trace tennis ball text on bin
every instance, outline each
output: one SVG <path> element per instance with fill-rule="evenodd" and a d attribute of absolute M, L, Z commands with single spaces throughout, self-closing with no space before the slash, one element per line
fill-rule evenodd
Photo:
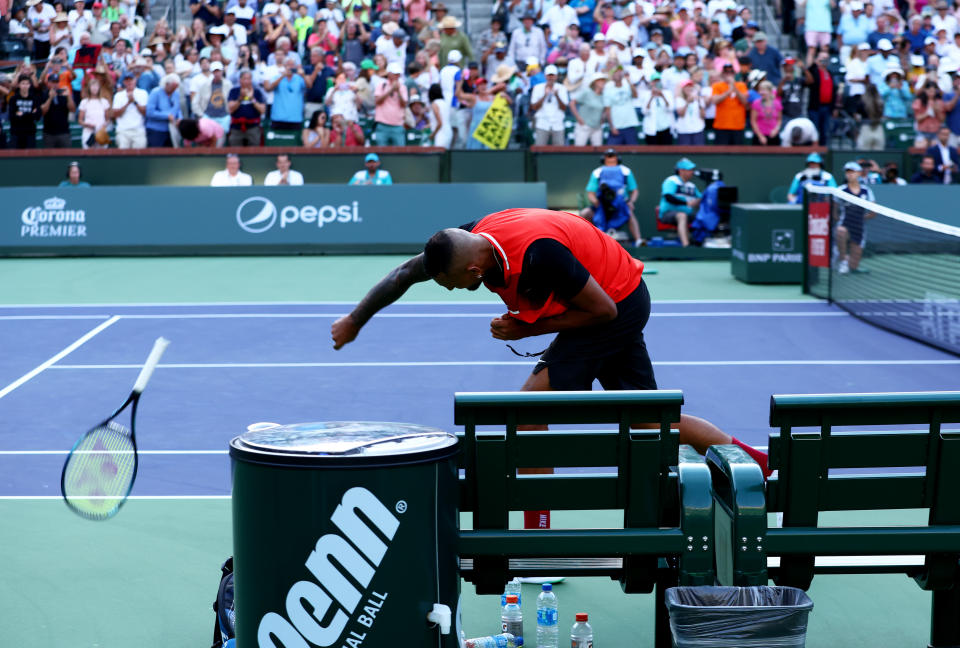
<path fill-rule="evenodd" d="M 320 537 L 304 564 L 315 580 L 301 580 L 291 585 L 286 597 L 286 617 L 272 611 L 263 616 L 258 627 L 258 644 L 262 647 L 308 648 L 312 645 L 325 647 L 339 644 L 348 624 L 361 601 L 362 594 L 346 576 L 350 577 L 365 588 L 370 584 L 388 548 L 386 543 L 374 532 L 374 528 L 391 541 L 399 527 L 399 521 L 372 492 L 362 487 L 355 487 L 346 491 L 330 520 L 343 534 L 329 533 Z M 388 593 L 372 592 L 362 614 L 354 619 L 358 627 L 370 628 Z M 358 646 L 364 637 L 362 633 L 350 632 Z M 332 609 L 336 610 L 327 626 L 321 625 Z M 308 611 L 304 601 L 313 609 Z"/>

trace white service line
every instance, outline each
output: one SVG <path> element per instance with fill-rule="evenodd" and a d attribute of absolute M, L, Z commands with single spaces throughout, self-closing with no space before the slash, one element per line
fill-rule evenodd
<path fill-rule="evenodd" d="M 101 303 L 3 304 L 0 308 L 108 308 L 197 307 L 276 306 L 304 306 L 353 305 L 358 302 L 354 301 L 237 301 L 215 302 L 163 302 Z M 694 304 L 701 303 L 724 304 L 795 304 L 799 303 L 814 304 L 823 303 L 819 300 L 807 298 L 795 299 L 713 299 L 695 300 L 673 299 L 653 300 L 654 304 L 660 303 L 669 304 Z M 424 305 L 451 306 L 464 305 L 486 305 L 501 304 L 496 300 L 476 300 L 452 301 L 413 300 L 396 302 L 395 306 Z"/>
<path fill-rule="evenodd" d="M 210 313 L 150 314 L 126 314 L 118 316 L 124 319 L 267 319 L 325 319 L 340 318 L 348 313 Z M 711 317 L 851 317 L 847 312 L 815 311 L 708 311 L 694 312 L 683 312 L 651 313 L 652 318 L 670 317 L 688 318 Z M 480 312 L 470 313 L 377 313 L 374 319 L 389 318 L 437 319 L 442 318 L 489 318 L 501 316 L 502 311 L 485 313 Z"/>
<path fill-rule="evenodd" d="M 121 319 L 117 316 L 113 316 L 90 331 L 49 359 L 29 372 L 0 390 L 0 398 L 2 398 L 40 373 L 65 357 L 107 328 Z"/>
<path fill-rule="evenodd" d="M 137 455 L 224 455 L 228 454 L 228 450 L 145 450 L 137 449 Z M 0 456 L 63 456 L 68 454 L 69 450 L 8 450 L 0 451 Z M 100 450 L 80 451 L 79 454 L 100 454 L 105 451 Z M 132 450 L 125 451 L 109 451 L 113 454 L 133 454 Z"/>
<path fill-rule="evenodd" d="M 111 316 L 104 314 L 91 314 L 87 315 L 0 315 L 0 321 L 33 320 L 78 320 L 105 319 Z"/>
<path fill-rule="evenodd" d="M 462 366 L 532 366 L 537 360 L 521 360 L 519 361 L 405 361 L 383 362 L 315 362 L 235 363 L 182 363 L 160 364 L 157 368 L 174 369 L 220 369 L 243 368 L 320 368 L 343 367 L 433 367 Z M 960 365 L 960 359 L 952 360 L 849 360 L 827 359 L 825 360 L 791 360 L 669 361 L 653 362 L 654 366 L 818 366 L 841 365 L 891 366 L 906 365 L 914 366 L 935 365 Z M 138 369 L 142 366 L 138 364 L 62 364 L 50 367 L 51 369 L 68 370 L 105 370 Z"/>

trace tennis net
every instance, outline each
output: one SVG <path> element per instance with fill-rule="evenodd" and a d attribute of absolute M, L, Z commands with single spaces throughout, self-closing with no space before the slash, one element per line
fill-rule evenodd
<path fill-rule="evenodd" d="M 806 292 L 829 300 L 857 317 L 876 325 L 956 354 L 960 354 L 960 228 L 897 211 L 833 188 L 808 186 L 807 211 L 808 242 Z"/>

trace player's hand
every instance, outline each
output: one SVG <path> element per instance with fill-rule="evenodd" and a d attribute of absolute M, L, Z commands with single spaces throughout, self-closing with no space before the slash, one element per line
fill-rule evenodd
<path fill-rule="evenodd" d="M 348 314 L 340 318 L 333 323 L 331 327 L 331 334 L 334 344 L 334 349 L 338 350 L 348 343 L 356 339 L 360 329 L 353 320 L 352 316 Z"/>
<path fill-rule="evenodd" d="M 516 340 L 521 339 L 530 335 L 528 325 L 508 315 L 505 315 L 491 320 L 491 333 L 494 338 L 502 340 Z"/>

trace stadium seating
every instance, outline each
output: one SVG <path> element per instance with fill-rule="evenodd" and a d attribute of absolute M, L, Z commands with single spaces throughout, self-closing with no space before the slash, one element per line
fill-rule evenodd
<path fill-rule="evenodd" d="M 461 393 L 455 395 L 455 424 L 464 426 L 460 511 L 473 513 L 473 529 L 460 531 L 461 575 L 476 586 L 477 594 L 502 593 L 505 582 L 514 576 L 608 576 L 619 580 L 626 593 L 657 591 L 656 645 L 670 646 L 670 635 L 663 598 L 666 587 L 714 583 L 713 542 L 714 527 L 710 478 L 702 457 L 689 446 L 678 446 L 677 434 L 669 429 L 679 419 L 683 396 L 679 391 L 551 392 Z M 509 530 L 508 512 L 539 509 L 588 511 L 623 509 L 623 529 Z M 517 468 L 560 468 L 614 466 L 617 473 L 517 475 Z M 617 424 L 613 431 L 518 431 L 518 426 L 550 424 L 599 424 Z M 631 423 L 659 424 L 659 429 L 632 430 Z M 494 432 L 478 431 L 478 426 L 497 426 Z"/>
<path fill-rule="evenodd" d="M 960 475 L 955 468 L 960 458 L 960 431 L 943 430 L 940 425 L 960 423 L 960 392 L 940 393 L 773 396 L 770 417 L 771 425 L 781 430 L 770 435 L 770 467 L 780 472 L 765 484 L 758 466 L 740 449 L 732 446 L 715 446 L 708 451 L 707 461 L 712 473 L 717 524 L 717 574 L 721 585 L 765 585 L 769 575 L 777 584 L 808 589 L 816 573 L 903 573 L 914 578 L 922 589 L 932 591 L 931 647 L 960 645 L 960 490 Z M 921 509 L 928 512 L 928 526 L 819 526 L 819 511 L 884 511 L 897 509 Z M 922 431 L 834 431 L 837 426 L 910 426 L 923 425 Z M 767 528 L 767 511 L 783 512 L 783 528 Z M 833 469 L 873 469 L 868 473 L 830 474 Z M 904 472 L 911 467 L 925 472 Z"/>

